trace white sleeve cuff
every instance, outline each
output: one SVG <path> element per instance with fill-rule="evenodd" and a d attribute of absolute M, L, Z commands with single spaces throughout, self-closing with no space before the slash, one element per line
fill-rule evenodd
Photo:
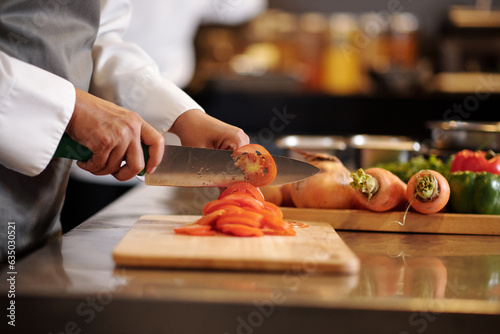
<path fill-rule="evenodd" d="M 168 131 L 179 115 L 186 111 L 194 109 L 203 110 L 201 106 L 193 100 L 190 96 L 168 79 L 161 75 L 155 62 L 136 44 L 123 42 L 117 34 L 108 34 L 97 39 L 93 52 L 94 64 L 94 70 L 91 88 L 91 93 L 102 98 L 113 102 L 123 107 L 138 113 L 160 133 L 164 134 Z"/>
<path fill-rule="evenodd" d="M 51 73 L 34 66 L 0 53 L 0 163 L 8 168 L 29 176 L 35 176 L 42 172 L 50 162 L 74 110 L 76 96 L 74 86 L 68 81 Z"/>
<path fill-rule="evenodd" d="M 194 109 L 198 109 L 202 111 L 205 110 L 186 93 L 172 82 L 150 67 L 146 67 L 136 73 L 135 80 L 122 80 L 117 83 L 118 95 L 118 102 L 126 108 L 137 112 L 160 133 L 164 134 L 168 131 L 179 116 L 186 111 Z"/>

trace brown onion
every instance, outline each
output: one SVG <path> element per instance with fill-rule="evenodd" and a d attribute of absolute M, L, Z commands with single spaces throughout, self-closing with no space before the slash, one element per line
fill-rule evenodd
<path fill-rule="evenodd" d="M 285 184 L 280 186 L 280 188 L 282 195 L 282 201 L 281 206 L 286 207 L 293 207 L 295 206 L 291 197 L 291 191 L 292 185 L 290 182 L 289 184 Z"/>
<path fill-rule="evenodd" d="M 350 185 L 350 172 L 336 156 L 318 153 L 312 153 L 295 150 L 295 151 L 304 155 L 306 161 L 320 169 L 319 173 L 302 181 L 292 184 L 291 189 L 291 197 L 296 207 L 303 208 L 343 209 L 353 208 L 354 191 Z"/>
<path fill-rule="evenodd" d="M 264 197 L 265 200 L 274 204 L 278 206 L 282 206 L 282 194 L 281 190 L 279 186 L 275 186 L 267 185 L 268 186 L 261 187 L 259 188 Z"/>

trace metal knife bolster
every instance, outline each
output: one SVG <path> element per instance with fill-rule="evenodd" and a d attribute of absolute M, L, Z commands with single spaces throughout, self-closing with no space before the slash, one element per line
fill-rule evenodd
<path fill-rule="evenodd" d="M 231 184 L 238 181 L 245 181 L 245 177 L 242 170 L 236 167 L 230 151 L 224 150 L 177 146 L 166 145 L 164 155 L 162 161 L 153 174 L 146 174 L 144 182 L 148 185 L 162 185 L 184 187 L 226 187 Z M 295 182 L 311 176 L 317 173 L 319 169 L 305 162 L 285 157 L 277 156 L 272 156 L 277 166 L 277 175 L 271 185 L 277 185 Z"/>

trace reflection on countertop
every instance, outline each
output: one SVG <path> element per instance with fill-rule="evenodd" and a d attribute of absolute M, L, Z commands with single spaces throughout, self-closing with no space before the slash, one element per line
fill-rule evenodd
<path fill-rule="evenodd" d="M 94 332 L 133 332 L 135 327 L 129 323 L 145 316 L 150 317 L 147 326 L 140 328 L 143 333 L 156 332 L 167 323 L 184 333 L 195 330 L 187 315 L 172 316 L 185 307 L 191 307 L 197 319 L 213 318 L 211 328 L 222 333 L 239 329 L 238 314 L 242 314 L 247 325 L 252 321 L 260 323 L 260 318 L 245 317 L 256 312 L 267 321 L 258 327 L 263 332 L 272 333 L 279 322 L 283 328 L 300 332 L 295 322 L 316 322 L 311 328 L 324 329 L 334 318 L 340 327 L 349 322 L 351 329 L 381 333 L 391 330 L 414 332 L 419 329 L 411 319 L 411 314 L 428 312 L 427 331 L 434 332 L 470 326 L 487 333 L 492 322 L 500 316 L 500 236 L 488 236 L 357 232 L 339 231 L 339 235 L 361 260 L 361 271 L 354 275 L 323 275 L 313 272 L 252 272 L 248 271 L 141 269 L 116 267 L 111 256 L 114 247 L 142 214 L 200 214 L 204 204 L 217 196 L 217 191 L 213 189 L 150 187 L 140 185 L 129 193 L 59 239 L 17 262 L 16 301 L 19 327 L 29 333 L 33 324 L 26 320 L 28 315 L 39 321 L 37 329 L 59 332 L 72 320 L 81 328 Z M 356 321 L 361 315 L 381 320 L 380 327 Z M 1 291 L 8 291 L 8 282 L 1 280 Z M 24 302 L 29 302 L 32 308 L 28 311 Z M 458 326 L 453 315 L 461 319 Z M 5 301 L 7 297 L 4 292 L 0 298 Z M 173 312 L 168 318 L 162 313 Z M 482 316 L 468 318 L 472 314 Z"/>

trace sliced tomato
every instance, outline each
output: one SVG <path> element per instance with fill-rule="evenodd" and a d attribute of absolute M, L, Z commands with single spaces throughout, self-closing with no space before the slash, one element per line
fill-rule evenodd
<path fill-rule="evenodd" d="M 278 230 L 267 227 L 265 227 L 261 229 L 264 235 L 268 235 L 287 236 L 294 236 L 297 234 L 296 233 L 294 229 L 289 227 L 283 230 Z"/>
<path fill-rule="evenodd" d="M 249 144 L 241 147 L 234 151 L 231 155 L 232 156 L 236 166 L 242 170 L 245 176 L 246 181 L 256 187 L 264 186 L 270 184 L 274 179 L 276 177 L 277 171 L 276 165 L 272 156 L 265 148 L 257 144 Z"/>
<path fill-rule="evenodd" d="M 264 234 L 262 230 L 258 228 L 248 226 L 239 224 L 227 224 L 221 227 L 223 228 L 221 229 L 223 233 L 231 234 L 237 236 L 243 237 L 258 236 L 263 236 Z"/>
<path fill-rule="evenodd" d="M 244 211 L 236 214 L 227 213 L 217 220 L 217 229 L 222 230 L 222 227 L 227 224 L 239 224 L 257 228 L 260 228 L 263 219 L 263 215 L 255 212 L 248 211 Z"/>
<path fill-rule="evenodd" d="M 196 235 L 213 235 L 219 232 L 230 235 L 242 237 L 270 235 L 285 236 L 290 236 L 297 235 L 294 226 L 283 220 L 283 213 L 278 206 L 265 200 L 260 190 L 253 185 L 247 182 L 236 182 L 230 186 L 220 194 L 219 198 L 206 204 L 203 209 L 203 216 L 192 225 L 176 229 L 176 233 Z"/>
<path fill-rule="evenodd" d="M 266 201 L 265 200 L 263 195 L 261 191 L 250 183 L 242 181 L 239 181 L 234 183 L 230 185 L 222 192 L 218 198 L 219 199 L 223 198 L 226 196 L 236 192 L 245 193 L 249 194 L 250 195 L 256 199 L 262 202 Z"/>
<path fill-rule="evenodd" d="M 267 211 L 263 211 L 262 214 L 263 215 L 262 224 L 263 227 L 271 228 L 277 230 L 285 230 L 286 227 L 288 227 L 282 219 L 274 214 Z"/>
<path fill-rule="evenodd" d="M 241 213 L 246 209 L 239 206 L 233 205 L 221 205 L 219 209 L 216 211 L 221 210 L 223 210 L 227 212 L 227 214 L 236 214 Z"/>
<path fill-rule="evenodd" d="M 294 236 L 296 235 L 296 231 L 291 227 L 288 227 L 286 230 L 286 234 L 284 234 L 290 236 Z"/>
<path fill-rule="evenodd" d="M 264 209 L 264 204 L 250 195 L 246 193 L 241 193 L 237 192 L 239 193 L 233 193 L 224 197 L 224 198 L 219 201 L 233 201 L 237 202 L 236 206 L 254 208 L 252 209 L 260 210 Z"/>
<path fill-rule="evenodd" d="M 223 208 L 223 207 L 230 206 L 235 206 L 240 207 L 240 202 L 236 200 L 230 199 L 222 199 L 218 200 L 214 200 L 210 202 L 209 202 L 203 207 L 202 211 L 203 215 L 206 215 Z"/>
<path fill-rule="evenodd" d="M 278 206 L 273 203 L 269 202 L 264 202 L 264 209 L 276 215 L 281 218 L 283 218 L 283 213 L 281 209 Z"/>
<path fill-rule="evenodd" d="M 175 233 L 178 234 L 195 235 L 200 236 L 211 236 L 215 235 L 215 231 L 211 229 L 211 225 L 208 225 L 190 224 L 192 225 L 188 225 L 181 227 L 173 229 Z"/>
<path fill-rule="evenodd" d="M 265 235 L 270 235 L 291 236 L 295 236 L 296 232 L 294 228 L 287 222 L 277 218 L 271 219 L 266 219 L 269 217 L 265 217 L 263 221 L 263 226 L 262 230 Z"/>
<path fill-rule="evenodd" d="M 260 213 L 267 213 L 281 219 L 283 218 L 283 213 L 279 207 L 274 204 L 270 202 L 264 202 L 263 204 L 263 208 L 261 209 L 247 208 L 245 209 Z"/>
<path fill-rule="evenodd" d="M 290 222 L 286 221 L 285 222 L 286 227 L 287 225 L 286 230 L 287 235 L 296 235 L 296 232 L 294 226 L 291 225 Z"/>
<path fill-rule="evenodd" d="M 205 225 L 214 226 L 217 219 L 227 212 L 225 209 L 220 209 L 203 216 L 194 223 L 200 225 Z"/>

